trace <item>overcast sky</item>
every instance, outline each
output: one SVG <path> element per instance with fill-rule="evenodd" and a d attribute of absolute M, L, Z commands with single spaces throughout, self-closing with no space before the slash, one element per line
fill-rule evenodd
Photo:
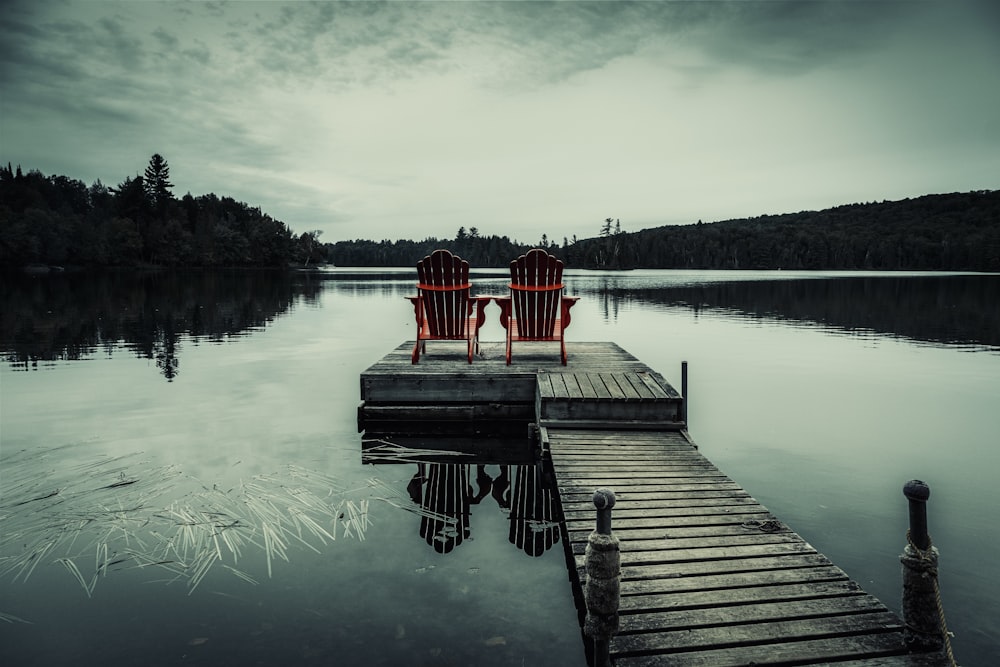
<path fill-rule="evenodd" d="M 0 161 L 111 186 L 142 172 L 154 152 L 168 159 L 175 195 L 217 193 L 258 206 L 296 231 L 324 230 L 324 242 L 355 238 L 452 238 L 461 226 L 526 241 L 596 236 L 605 217 L 619 218 L 625 231 L 947 192 L 1000 188 L 1000 2 L 773 1 L 715 2 L 388 2 L 134 2 L 6 0 L 0 18 Z"/>

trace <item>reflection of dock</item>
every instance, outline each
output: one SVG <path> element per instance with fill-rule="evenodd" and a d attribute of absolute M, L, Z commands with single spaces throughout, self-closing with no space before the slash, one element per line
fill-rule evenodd
<path fill-rule="evenodd" d="M 504 364 L 503 351 L 486 350 L 470 367 L 458 351 L 431 354 L 411 366 L 407 342 L 362 374 L 359 425 L 370 436 L 399 440 L 402 434 L 420 434 L 424 445 L 444 433 L 457 434 L 465 452 L 474 451 L 480 435 L 495 453 L 504 435 L 536 433 L 536 445 L 549 454 L 556 482 L 560 520 L 577 603 L 582 605 L 583 552 L 594 525 L 593 491 L 603 486 L 617 493 L 613 529 L 621 544 L 620 630 L 609 646 L 614 665 L 682 665 L 813 664 L 944 665 L 939 654 L 907 655 L 902 621 L 697 452 L 686 431 L 684 399 L 664 378 L 612 343 L 568 343 L 569 366 L 562 368 L 557 355 L 518 355 L 511 367 Z M 548 518 L 547 501 L 533 507 L 535 491 L 523 494 L 530 517 Z M 559 538 L 543 538 L 542 551 Z M 512 526 L 511 543 L 519 542 Z"/>

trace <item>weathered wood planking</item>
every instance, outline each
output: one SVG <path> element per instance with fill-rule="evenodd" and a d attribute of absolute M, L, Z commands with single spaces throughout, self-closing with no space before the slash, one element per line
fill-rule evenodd
<path fill-rule="evenodd" d="M 583 421 L 595 422 L 641 423 L 643 428 L 683 428 L 680 419 L 682 399 L 676 391 L 657 374 L 644 370 L 630 370 L 619 372 L 595 372 L 574 369 L 570 371 L 559 372 L 539 371 L 537 378 L 536 411 L 538 423 L 545 426 L 556 426 L 568 421 L 578 424 Z"/>
<path fill-rule="evenodd" d="M 378 433 L 435 432 L 453 425 L 466 434 L 497 431 L 488 425 L 504 422 L 536 423 L 588 417 L 601 423 L 616 422 L 623 428 L 684 428 L 679 420 L 681 397 L 664 378 L 614 343 L 568 343 L 569 373 L 550 346 L 535 347 L 529 344 L 521 345 L 512 365 L 506 366 L 503 343 L 484 343 L 473 364 L 461 363 L 466 350 L 462 342 L 430 341 L 418 364 L 410 364 L 413 342 L 405 342 L 364 371 L 360 377 L 362 403 L 358 411 L 359 429 Z M 542 392 L 548 398 L 543 402 L 539 397 Z"/>
<path fill-rule="evenodd" d="M 827 663 L 925 667 L 947 664 L 941 655 L 905 656 L 902 622 L 884 606 L 703 457 L 680 432 L 613 432 L 549 427 L 545 433 L 559 491 L 568 547 L 575 570 L 570 574 L 578 593 L 585 578 L 583 555 L 588 534 L 594 529 L 593 491 L 600 487 L 612 488 L 617 496 L 612 529 L 620 540 L 622 571 L 619 633 L 611 643 L 612 661 L 620 667 L 675 665 L 720 667 L 754 664 L 802 665 Z"/>

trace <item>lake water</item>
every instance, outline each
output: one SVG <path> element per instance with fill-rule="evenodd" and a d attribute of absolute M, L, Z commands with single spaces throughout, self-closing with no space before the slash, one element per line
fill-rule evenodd
<path fill-rule="evenodd" d="M 6 665 L 132 664 L 581 665 L 584 657 L 561 544 L 549 533 L 529 543 L 513 536 L 511 502 L 539 479 L 533 464 L 362 464 L 356 422 L 360 372 L 412 336 L 412 270 L 336 270 L 316 275 L 249 272 L 63 275 L 0 278 L 0 659 Z M 568 291 L 578 296 L 569 340 L 613 340 L 679 386 L 679 364 L 690 362 L 690 431 L 707 457 L 896 612 L 907 517 L 902 484 L 916 477 L 930 484 L 929 529 L 941 553 L 941 588 L 956 655 L 964 666 L 992 664 L 1000 642 L 995 481 L 1000 461 L 1000 275 L 856 274 L 640 271 L 611 273 L 568 272 Z M 501 294 L 507 281 L 499 272 L 476 272 L 478 294 Z M 434 500 L 443 487 L 460 489 L 461 509 Z M 502 341 L 495 305 L 482 338 Z"/>

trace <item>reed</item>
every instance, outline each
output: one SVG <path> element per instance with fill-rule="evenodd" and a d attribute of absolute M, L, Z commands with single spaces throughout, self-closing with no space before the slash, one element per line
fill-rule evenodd
<path fill-rule="evenodd" d="M 277 561 L 290 562 L 294 546 L 316 551 L 341 537 L 363 541 L 371 524 L 368 499 L 348 497 L 353 493 L 392 486 L 372 480 L 364 489 L 346 490 L 331 474 L 290 465 L 278 473 L 254 476 L 225 491 L 185 476 L 177 466 L 153 466 L 139 454 L 100 457 L 70 465 L 60 465 L 60 459 L 72 458 L 64 446 L 40 453 L 19 452 L 3 458 L 4 483 L 0 493 L 0 578 L 9 578 L 14 582 L 27 582 L 40 564 L 61 566 L 90 598 L 99 582 L 115 570 L 156 569 L 168 573 L 167 583 L 182 581 L 192 595 L 218 565 L 240 580 L 255 586 L 259 581 L 237 565 L 252 551 L 262 550 L 269 578 Z M 411 510 L 394 491 L 387 504 Z M 14 615 L 0 614 L 3 622 L 22 622 Z"/>

